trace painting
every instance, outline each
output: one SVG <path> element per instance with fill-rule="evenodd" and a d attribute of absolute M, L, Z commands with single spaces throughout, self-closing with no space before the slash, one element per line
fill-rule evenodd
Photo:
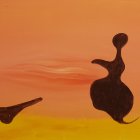
<path fill-rule="evenodd" d="M 139 49 L 140 41 L 140 2 L 137 0 L 116 0 L 114 1 L 108 0 L 35 0 L 0 0 L 0 139 L 5 140 L 91 140 L 95 139 L 100 140 L 140 140 L 140 122 L 139 118 L 140 114 L 140 94 L 139 96 L 140 88 L 140 63 L 139 65 L 140 55 Z"/>

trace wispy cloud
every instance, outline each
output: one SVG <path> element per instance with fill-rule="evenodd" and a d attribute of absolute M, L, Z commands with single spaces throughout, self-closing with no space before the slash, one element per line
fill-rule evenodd
<path fill-rule="evenodd" d="M 95 75 L 90 74 L 90 72 L 88 69 L 78 66 L 77 67 L 75 66 L 67 67 L 69 66 L 49 66 L 38 64 L 20 64 L 13 67 L 11 67 L 2 71 L 1 70 L 1 74 L 5 77 L 15 79 L 20 81 L 24 80 L 36 81 L 45 80 L 47 83 L 47 81 L 51 83 L 51 82 L 56 83 L 74 84 L 87 84 L 91 83 L 92 80 L 93 82 L 93 76 L 95 79 Z"/>

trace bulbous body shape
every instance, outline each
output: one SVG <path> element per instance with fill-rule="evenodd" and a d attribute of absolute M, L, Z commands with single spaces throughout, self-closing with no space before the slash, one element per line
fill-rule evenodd
<path fill-rule="evenodd" d="M 123 119 L 130 111 L 132 109 L 133 103 L 133 95 L 130 90 L 121 80 L 121 76 L 125 68 L 125 65 L 122 58 L 121 54 L 121 50 L 122 48 L 126 43 L 128 39 L 127 35 L 123 33 L 119 33 L 113 37 L 113 43 L 117 50 L 117 53 L 115 59 L 112 61 L 108 61 L 97 59 L 93 60 L 92 63 L 99 64 L 104 67 L 108 70 L 108 75 L 105 77 L 101 79 L 94 81 L 90 89 L 90 96 L 92 100 L 93 105 L 96 109 L 101 110 L 107 112 L 116 122 L 127 124 Z M 133 122 L 136 120 L 132 121 Z"/>

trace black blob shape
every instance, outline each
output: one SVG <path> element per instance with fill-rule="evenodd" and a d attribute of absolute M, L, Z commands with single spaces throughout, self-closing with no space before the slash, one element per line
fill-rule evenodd
<path fill-rule="evenodd" d="M 120 33 L 114 36 L 112 41 L 115 47 L 117 48 L 121 48 L 126 44 L 128 40 L 128 36 L 127 35 L 123 33 Z"/>
<path fill-rule="evenodd" d="M 122 59 L 121 54 L 121 48 L 126 44 L 128 39 L 127 35 L 123 33 L 120 33 L 114 36 L 112 41 L 117 50 L 117 52 L 116 56 L 114 60 L 109 62 L 109 61 L 102 60 L 98 59 L 93 60 L 92 63 L 100 64 L 101 66 L 105 67 L 108 71 L 108 75 L 104 78 L 97 80 L 92 84 L 90 90 L 90 94 L 92 101 L 93 105 L 96 109 L 101 110 L 106 112 L 116 121 L 120 123 L 126 124 L 131 123 L 137 120 L 138 118 L 131 122 L 125 122 L 123 119 L 130 111 L 132 109 L 133 103 L 133 96 L 130 90 L 121 80 L 121 75 L 123 72 L 125 68 L 125 65 Z"/>
<path fill-rule="evenodd" d="M 37 98 L 33 100 L 29 101 L 19 104 L 13 106 L 5 107 L 0 107 L 0 121 L 6 124 L 7 124 L 11 123 L 16 115 L 25 108 L 35 104 L 43 100 L 42 99 L 41 97 L 39 98 Z"/>

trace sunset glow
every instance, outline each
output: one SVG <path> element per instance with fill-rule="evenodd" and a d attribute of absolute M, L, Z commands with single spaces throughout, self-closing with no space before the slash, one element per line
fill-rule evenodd
<path fill-rule="evenodd" d="M 117 0 L 115 1 L 107 0 L 41 0 L 43 1 L 36 0 L 0 0 L 0 58 L 0 90 L 1 94 L 0 102 L 0 106 L 7 106 L 26 101 L 37 97 L 41 97 L 45 98 L 42 102 L 23 111 L 20 115 L 15 118 L 14 123 L 9 126 L 0 124 L 0 137 L 6 140 L 13 136 L 13 140 L 31 139 L 36 140 L 56 140 L 89 139 L 106 139 L 123 140 L 139 139 L 138 132 L 140 129 L 140 120 L 131 125 L 122 126 L 113 121 L 105 112 L 97 110 L 93 108 L 89 93 L 90 85 L 94 80 L 101 78 L 107 75 L 107 71 L 100 66 L 91 64 L 91 60 L 98 58 L 106 60 L 113 60 L 116 54 L 116 50 L 112 43 L 112 37 L 119 32 L 123 32 L 127 34 L 129 38 L 127 45 L 123 48 L 122 53 L 126 68 L 122 76 L 122 80 L 131 90 L 134 96 L 134 105 L 132 110 L 126 119 L 130 118 L 134 119 L 140 115 L 140 93 L 140 61 L 140 54 L 139 50 L 140 42 L 140 1 L 136 0 Z M 56 124 L 58 123 L 64 123 L 64 128 Z M 32 134 L 26 132 L 31 128 Z M 107 130 L 111 132 L 111 136 L 107 134 Z M 70 119 L 79 119 L 79 121 L 73 121 Z M 102 131 L 96 131 L 103 127 Z M 17 134 L 19 130 L 24 132 Z M 26 118 L 28 123 L 29 124 L 25 124 Z M 135 139 L 131 137 L 137 135 Z M 41 116 L 37 119 L 35 116 Z M 72 127 L 70 122 L 68 121 L 72 121 Z M 50 124 L 54 121 L 56 123 Z M 80 119 L 82 120 L 80 125 Z"/>

